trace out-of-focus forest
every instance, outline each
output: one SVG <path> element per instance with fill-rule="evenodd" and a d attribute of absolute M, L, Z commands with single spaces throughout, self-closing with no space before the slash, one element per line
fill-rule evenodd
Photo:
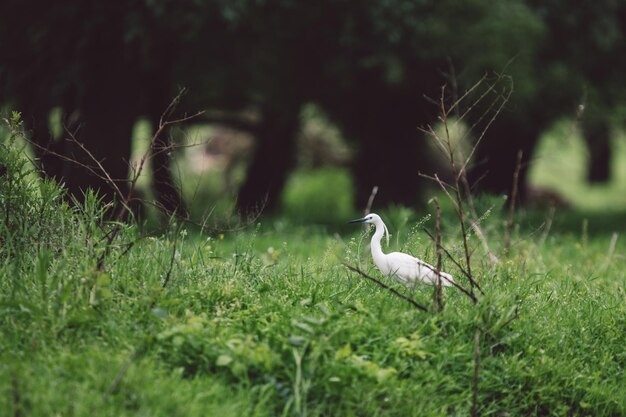
<path fill-rule="evenodd" d="M 418 174 L 440 170 L 420 127 L 437 125 L 442 95 L 449 106 L 483 80 L 475 96 L 454 114 L 471 132 L 468 148 L 480 140 L 468 169 L 469 182 L 479 190 L 509 194 L 518 154 L 521 150 L 519 198 L 526 199 L 530 193 L 527 180 L 534 152 L 542 134 L 560 120 L 571 120 L 583 137 L 589 157 L 583 161 L 589 182 L 607 182 L 611 175 L 612 138 L 623 126 L 626 115 L 626 3 L 610 0 L 574 4 L 563 0 L 439 1 L 372 0 L 356 1 L 234 0 L 193 1 L 135 0 L 122 2 L 5 0 L 0 7 L 0 103 L 4 111 L 21 111 L 42 174 L 63 182 L 71 195 L 81 198 L 84 188 L 94 187 L 109 201 L 126 192 L 138 131 L 152 136 L 164 111 L 183 86 L 187 91 L 176 108 L 177 115 L 205 112 L 162 133 L 151 150 L 149 192 L 156 205 L 166 212 L 184 213 L 191 202 L 181 194 L 180 161 L 187 170 L 198 157 L 220 161 L 223 188 L 234 196 L 239 211 L 277 210 L 288 177 L 299 164 L 346 166 L 352 174 L 356 207 L 364 207 L 374 186 L 380 186 L 376 204 L 417 204 L 428 181 Z M 97 158 L 113 182 L 89 169 Z M 492 103 L 506 96 L 501 108 Z"/>

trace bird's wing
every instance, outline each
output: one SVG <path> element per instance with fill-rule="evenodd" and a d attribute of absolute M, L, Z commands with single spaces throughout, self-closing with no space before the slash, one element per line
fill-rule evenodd
<path fill-rule="evenodd" d="M 404 282 L 408 282 L 421 281 L 430 284 L 436 283 L 436 269 L 431 265 L 417 258 L 410 255 L 398 252 L 394 252 L 387 255 L 388 267 L 388 274 L 395 276 Z M 449 274 L 441 271 L 442 281 L 442 285 L 446 286 L 450 286 L 453 279 Z"/>

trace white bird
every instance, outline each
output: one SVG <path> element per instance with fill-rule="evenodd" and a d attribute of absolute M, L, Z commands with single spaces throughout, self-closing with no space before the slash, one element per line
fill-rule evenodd
<path fill-rule="evenodd" d="M 371 252 L 373 260 L 377 267 L 383 275 L 396 278 L 401 283 L 405 285 L 412 285 L 419 281 L 427 284 L 434 285 L 437 283 L 437 277 L 436 268 L 425 262 L 415 257 L 401 252 L 383 253 L 381 246 L 381 240 L 384 234 L 386 234 L 388 243 L 389 236 L 388 229 L 378 214 L 371 213 L 362 218 L 350 221 L 350 223 L 364 222 L 376 225 L 376 230 L 371 240 Z M 442 286 L 452 286 L 455 281 L 451 275 L 444 272 L 440 272 Z"/>

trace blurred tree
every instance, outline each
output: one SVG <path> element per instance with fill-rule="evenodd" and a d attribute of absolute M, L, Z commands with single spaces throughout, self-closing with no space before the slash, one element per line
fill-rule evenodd
<path fill-rule="evenodd" d="M 607 120 L 602 118 L 591 120 L 585 120 L 582 125 L 582 130 L 583 136 L 586 141 L 589 152 L 589 164 L 587 176 L 588 182 L 597 183 L 607 182 L 610 178 L 611 174 L 610 170 L 611 150 L 610 142 L 611 128 Z"/>
<path fill-rule="evenodd" d="M 88 186 L 98 188 L 110 200 L 115 196 L 111 185 L 89 171 L 67 163 L 68 157 L 88 166 L 91 162 L 74 143 L 62 141 L 47 132 L 51 109 L 60 108 L 68 125 L 79 120 L 77 139 L 94 154 L 122 189 L 126 187 L 131 129 L 138 117 L 147 116 L 155 125 L 179 84 L 189 87 L 186 109 L 213 108 L 234 111 L 256 108 L 260 120 L 250 126 L 257 140 L 246 178 L 239 192 L 238 207 L 245 212 L 263 206 L 274 209 L 293 162 L 301 108 L 306 103 L 314 101 L 359 149 L 354 166 L 358 205 L 363 206 L 374 184 L 381 187 L 377 203 L 416 203 L 420 190 L 419 171 L 430 171 L 418 127 L 436 122 L 441 85 L 447 84 L 453 98 L 486 73 L 504 72 L 513 76 L 514 98 L 491 126 L 478 152 L 474 178 L 488 174 L 480 183 L 484 189 L 498 192 L 509 189 L 518 149 L 524 149 L 523 176 L 539 134 L 558 117 L 574 114 L 582 97 L 588 97 L 584 121 L 591 148 L 597 166 L 605 164 L 607 147 L 601 143 L 612 120 L 608 116 L 624 96 L 620 81 L 624 63 L 618 48 L 623 48 L 624 8 L 618 1 L 602 0 L 575 9 L 562 0 L 441 1 L 367 0 L 357 3 L 348 0 L 309 2 L 290 0 L 223 0 L 176 2 L 169 0 L 130 0 L 120 3 L 74 0 L 59 3 L 7 0 L 0 5 L 0 73 L 1 101 L 22 110 L 39 146 L 38 156 L 47 175 L 62 179 L 75 196 Z M 168 211 L 180 210 L 181 200 L 171 179 L 167 152 L 159 152 L 170 145 L 168 136 L 162 137 L 154 154 L 154 186 L 162 206 Z M 606 173 L 592 167 L 590 176 L 601 179 Z M 237 126 L 236 119 L 222 121 Z"/>
<path fill-rule="evenodd" d="M 179 28 L 168 23 L 164 8 L 166 1 L 143 2 L 138 0 L 125 2 L 67 1 L 60 3 L 9 0 L 3 3 L 0 18 L 4 41 L 0 49 L 1 62 L 0 69 L 3 95 L 0 100 L 5 103 L 10 102 L 25 114 L 43 173 L 64 182 L 70 193 L 80 199 L 86 187 L 96 188 L 108 202 L 115 199 L 117 187 L 124 195 L 127 191 L 132 127 L 139 116 L 146 115 L 154 122 L 169 103 L 174 91 L 174 83 L 170 73 L 175 51 L 180 39 L 172 34 Z M 166 173 L 168 161 L 157 155 L 155 181 L 159 195 L 169 210 L 174 210 L 181 202 Z M 61 140 L 69 134 L 52 137 L 47 126 L 52 108 L 60 108 L 66 125 L 74 120 L 79 122 L 69 128 L 75 131 L 75 141 Z M 115 183 L 108 181 L 97 167 L 94 158 L 98 160 Z M 187 10 L 185 16 L 194 16 L 194 10 Z M 88 156 L 83 147 L 93 155 Z"/>
<path fill-rule="evenodd" d="M 521 50 L 532 49 L 532 34 L 538 24 L 520 1 L 510 0 L 496 4 L 482 0 L 469 1 L 409 2 L 397 0 L 361 2 L 358 6 L 348 1 L 333 1 L 310 3 L 277 0 L 251 4 L 241 16 L 240 26 L 251 32 L 249 44 L 237 46 L 250 61 L 247 65 L 255 70 L 256 102 L 262 107 L 277 108 L 282 101 L 281 119 L 289 118 L 292 123 L 279 122 L 291 127 L 280 134 L 293 136 L 300 107 L 305 101 L 314 101 L 325 110 L 350 139 L 358 143 L 359 152 L 354 167 L 357 190 L 357 204 L 364 205 L 374 185 L 382 186 L 377 201 L 380 205 L 392 202 L 410 204 L 417 202 L 420 188 L 419 171 L 429 171 L 429 161 L 424 153 L 419 127 L 436 120 L 438 106 L 425 98 L 438 101 L 442 84 L 452 82 L 449 70 L 451 60 L 479 77 L 486 68 L 500 70 L 511 56 Z M 290 165 L 293 137 L 264 139 L 260 138 L 250 172 L 239 196 L 240 209 L 255 206 L 264 199 L 269 207 L 273 207 Z"/>
<path fill-rule="evenodd" d="M 561 118 L 579 118 L 590 153 L 589 181 L 606 181 L 609 177 L 610 148 L 609 143 L 610 125 L 623 124 L 623 114 L 616 110 L 623 109 L 624 92 L 623 73 L 626 68 L 626 59 L 624 55 L 626 22 L 625 15 L 626 5 L 610 0 L 601 0 L 574 7 L 570 3 L 560 0 L 542 1 L 528 0 L 529 8 L 541 20 L 543 28 L 540 39 L 528 56 L 525 71 L 513 75 L 516 91 L 510 104 L 510 110 L 502 114 L 487 133 L 477 155 L 479 163 L 472 173 L 473 180 L 481 179 L 479 183 L 481 189 L 493 192 L 510 192 L 517 151 L 522 149 L 524 156 L 520 179 L 520 197 L 525 197 L 525 179 L 534 148 L 541 133 L 552 123 Z M 520 92 L 518 87 L 520 82 L 534 87 Z"/>
<path fill-rule="evenodd" d="M 522 74 L 528 66 L 526 55 L 530 55 L 541 32 L 541 24 L 522 2 L 513 0 L 495 3 L 481 0 L 466 1 L 408 2 L 392 1 L 370 1 L 362 14 L 351 18 L 344 36 L 349 42 L 340 54 L 342 62 L 349 56 L 353 61 L 339 77 L 353 81 L 346 90 L 340 90 L 339 100 L 350 96 L 351 101 L 345 104 L 351 111 L 342 117 L 347 133 L 358 140 L 360 150 L 355 169 L 357 188 L 357 204 L 364 205 L 374 184 L 382 186 L 377 202 L 384 204 L 391 202 L 415 204 L 420 189 L 419 172 L 432 172 L 433 167 L 424 151 L 424 140 L 417 129 L 437 122 L 442 85 L 448 85 L 446 94 L 453 99 L 487 73 L 508 70 L 507 64 L 516 54 L 515 71 Z M 521 83 L 519 89 L 533 89 L 532 85 Z"/>

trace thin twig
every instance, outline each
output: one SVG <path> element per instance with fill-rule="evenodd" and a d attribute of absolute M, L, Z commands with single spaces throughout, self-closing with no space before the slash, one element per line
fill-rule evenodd
<path fill-rule="evenodd" d="M 432 176 L 425 174 L 419 173 L 420 176 L 430 179 L 438 183 L 438 184 L 444 192 L 446 195 L 455 206 L 455 210 L 459 210 L 458 209 L 457 203 L 450 193 L 449 189 L 453 191 L 454 191 L 454 187 L 440 179 L 436 173 Z"/>
<path fill-rule="evenodd" d="M 604 264 L 603 264 L 601 269 L 604 270 L 609 266 L 612 258 L 614 254 L 617 242 L 619 235 L 617 232 L 614 232 L 611 237 L 608 250 Z"/>
<path fill-rule="evenodd" d="M 461 230 L 465 260 L 466 275 L 470 283 L 470 290 L 473 294 L 476 282 L 472 275 L 471 266 L 471 260 L 472 252 L 469 247 L 468 237 L 469 233 L 466 224 L 467 219 L 481 242 L 492 263 L 497 262 L 497 257 L 491 253 L 485 236 L 480 227 L 471 195 L 471 188 L 467 180 L 466 168 L 478 146 L 482 140 L 490 126 L 504 107 L 513 90 L 512 86 L 502 93 L 498 92 L 494 100 L 486 106 L 479 106 L 484 109 L 464 136 L 480 125 L 484 125 L 470 153 L 462 162 L 460 167 L 455 159 L 455 147 L 452 141 L 449 116 L 485 82 L 486 74 L 450 106 L 446 107 L 446 88 L 442 86 L 439 101 L 439 120 L 442 125 L 445 135 L 442 139 L 431 126 L 422 130 L 433 138 L 445 154 L 454 177 L 453 185 L 447 186 L 435 175 L 431 178 L 435 180 L 453 203 L 455 208 Z M 498 82 L 505 77 L 500 74 L 494 83 L 488 83 L 486 88 L 459 117 L 452 126 L 453 128 L 472 112 L 477 109 L 482 101 L 496 90 Z M 465 199 L 472 214 L 473 212 L 473 219 L 465 213 L 465 204 Z M 465 196 L 463 196 L 462 185 L 464 186 Z"/>
<path fill-rule="evenodd" d="M 610 261 L 614 253 L 616 245 L 619 235 L 616 231 L 612 235 L 607 256 L 607 261 Z"/>
<path fill-rule="evenodd" d="M 448 78 L 449 78 L 451 85 L 451 90 L 452 98 L 454 102 L 458 102 L 459 98 L 458 89 L 458 84 L 454 65 L 450 56 L 448 56 L 447 59 L 450 73 Z M 455 116 L 458 118 L 460 114 L 458 108 L 454 109 L 450 109 L 450 111 L 454 111 Z"/>
<path fill-rule="evenodd" d="M 173 270 L 178 240 L 183 223 L 179 222 L 175 232 L 175 237 L 172 249 L 170 260 L 169 267 L 162 284 L 162 288 L 166 288 L 171 278 L 171 275 Z"/>
<path fill-rule="evenodd" d="M 450 253 L 446 248 L 442 246 L 442 249 L 446 255 L 457 267 L 470 282 L 472 282 L 475 287 L 480 293 L 484 295 L 484 293 L 481 288 L 476 281 L 473 281 L 473 279 L 463 267 Z M 455 282 L 447 280 L 450 283 L 465 294 L 473 300 L 471 301 L 477 302 L 476 296 Z M 434 242 L 435 238 L 427 229 L 423 228 L 426 233 Z"/>
<path fill-rule="evenodd" d="M 539 241 L 539 246 L 542 247 L 549 234 L 551 228 L 555 213 L 556 209 L 554 205 L 551 205 L 549 208 L 548 216 L 545 223 L 545 227 Z"/>
<path fill-rule="evenodd" d="M 515 204 L 517 199 L 519 178 L 523 154 L 522 150 L 518 150 L 516 164 L 513 176 L 512 193 L 510 198 L 509 205 L 508 218 L 505 232 L 504 243 L 504 255 L 508 256 L 509 254 L 513 224 L 515 208 Z"/>
<path fill-rule="evenodd" d="M 468 277 L 472 277 L 470 280 L 470 290 L 473 294 L 473 289 L 475 285 L 475 281 L 473 278 L 471 270 L 471 256 L 469 250 L 465 220 L 465 215 L 463 205 L 463 201 L 459 185 L 458 176 L 455 176 L 455 186 L 453 189 L 455 192 L 455 199 L 452 200 L 456 202 L 456 210 L 459 220 L 459 224 L 461 228 L 465 258 Z M 456 167 L 447 122 L 445 124 L 449 153 L 449 162 L 453 172 L 456 172 Z M 442 100 L 442 107 L 443 105 L 443 98 Z"/>
<path fill-rule="evenodd" d="M 440 179 L 436 173 L 434 175 L 430 175 L 422 173 L 423 172 L 418 172 L 418 175 L 424 178 L 429 179 L 438 183 L 442 188 L 448 197 L 450 197 L 449 190 L 453 190 L 453 186 Z"/>
<path fill-rule="evenodd" d="M 471 221 L 470 226 L 474 231 L 476 235 L 480 241 L 484 251 L 487 255 L 491 264 L 497 264 L 499 261 L 498 257 L 490 250 L 487 240 L 480 227 L 478 221 Z"/>
<path fill-rule="evenodd" d="M 354 267 L 344 262 L 343 265 L 350 270 L 359 274 L 363 277 L 375 283 L 386 290 L 390 292 L 396 296 L 410 304 L 419 310 L 424 312 L 428 312 L 428 308 L 403 294 L 379 280 L 367 274 L 356 267 Z"/>
<path fill-rule="evenodd" d="M 158 129 L 153 136 L 150 142 L 150 145 L 140 160 L 139 165 L 131 181 L 127 198 L 130 199 L 143 169 L 144 165 L 156 143 L 158 139 L 165 129 L 172 125 L 179 123 L 182 123 L 200 116 L 204 112 L 200 111 L 190 116 L 185 116 L 176 120 L 164 121 L 163 116 L 161 116 Z M 183 91 L 181 91 L 170 104 L 165 112 L 172 111 L 171 106 L 175 101 L 177 104 Z"/>
<path fill-rule="evenodd" d="M 492 265 L 496 264 L 500 261 L 495 254 L 490 250 L 488 242 L 480 226 L 480 219 L 476 210 L 475 207 L 470 185 L 465 171 L 461 177 L 461 181 L 464 187 L 465 193 L 469 208 L 474 220 L 471 220 L 470 225 L 481 242 L 484 251 L 487 255 Z M 489 211 L 493 208 L 491 207 L 488 211 Z"/>
<path fill-rule="evenodd" d="M 448 257 L 463 274 L 467 277 L 468 277 L 468 273 L 467 272 L 464 268 L 450 253 L 446 248 L 442 246 L 442 249 L 444 252 Z M 429 237 L 433 242 L 435 242 L 435 238 L 433 234 L 427 229 L 423 226 L 422 229 Z"/>
<path fill-rule="evenodd" d="M 434 286 L 433 299 L 433 303 L 438 312 L 443 310 L 441 273 L 442 265 L 441 227 L 441 211 L 438 200 L 436 197 L 432 199 L 435 205 L 435 248 L 437 256 L 436 271 L 437 280 Z"/>
<path fill-rule="evenodd" d="M 448 113 L 454 112 L 457 107 L 460 107 L 461 103 L 467 98 L 477 89 L 484 83 L 487 77 L 487 74 L 483 74 L 483 76 L 460 97 L 454 101 L 448 109 Z M 471 110 L 471 108 L 477 104 L 477 102 L 474 102 L 474 105 L 469 108 L 460 118 L 463 118 L 466 113 Z M 490 91 L 486 91 L 479 99 L 480 100 Z"/>
<path fill-rule="evenodd" d="M 507 92 L 506 96 L 501 96 L 502 100 L 500 104 L 494 112 L 493 112 L 491 117 L 485 126 L 482 130 L 474 145 L 468 155 L 465 161 L 462 165 L 460 172 L 464 171 L 484 137 L 489 128 L 503 109 L 507 102 L 508 102 L 513 91 L 512 79 L 508 78 L 511 82 L 511 86 Z M 485 111 L 471 127 L 469 131 L 472 131 L 483 119 L 495 106 L 496 100 L 494 100 L 491 104 Z"/>
<path fill-rule="evenodd" d="M 112 179 L 107 171 L 103 166 L 101 162 L 97 159 L 93 153 L 86 148 L 80 141 L 78 141 L 74 135 L 66 129 L 66 131 L 69 135 L 72 142 L 80 148 L 97 166 L 99 170 L 102 174 L 108 183 L 113 187 L 120 198 L 123 199 L 124 196 L 120 189 L 117 185 L 116 180 Z M 122 204 L 126 204 L 124 200 L 122 200 Z"/>
<path fill-rule="evenodd" d="M 428 135 L 435 139 L 434 143 L 437 145 L 444 154 L 447 154 L 447 150 L 444 144 L 444 141 L 440 137 L 434 128 L 429 124 L 427 124 L 425 129 L 420 127 L 418 129 L 419 131 Z"/>
<path fill-rule="evenodd" d="M 117 215 L 113 231 L 109 237 L 107 244 L 97 263 L 97 269 L 102 270 L 104 263 L 109 251 L 110 245 L 121 230 L 121 222 L 124 221 L 126 214 L 130 212 L 128 202 L 132 200 L 137 182 L 144 168 L 144 164 L 152 150 L 155 146 L 159 137 L 166 128 L 172 125 L 190 120 L 196 118 L 204 112 L 198 112 L 190 116 L 186 115 L 178 119 L 170 120 L 166 120 L 172 113 L 185 92 L 185 89 L 181 89 L 177 96 L 173 99 L 160 117 L 159 126 L 150 141 L 150 145 L 142 157 L 137 168 L 133 170 L 134 174 L 129 186 L 127 195 L 122 200 L 123 203 Z"/>
<path fill-rule="evenodd" d="M 371 193 L 368 199 L 368 201 L 366 207 L 364 211 L 364 216 L 370 214 L 372 205 L 377 194 L 379 186 L 375 185 L 372 189 Z"/>
<path fill-rule="evenodd" d="M 85 163 L 81 163 L 75 159 L 48 149 L 29 139 L 27 139 L 28 143 L 38 149 L 48 154 L 59 158 L 66 162 L 71 162 L 82 168 L 88 170 L 91 174 L 100 179 L 107 182 L 112 181 L 123 181 L 123 179 L 114 179 L 109 176 L 108 173 L 102 174 L 100 173 L 102 170 L 100 161 L 96 161 L 96 166 L 91 166 Z M 69 138 L 64 139 L 71 143 L 79 142 L 72 136 L 73 134 L 68 131 Z M 121 199 L 124 197 L 118 187 L 115 191 Z"/>
<path fill-rule="evenodd" d="M 467 233 L 465 223 L 465 216 L 463 206 L 463 201 L 459 185 L 459 176 L 455 174 L 455 186 L 452 188 L 455 194 L 454 198 L 448 197 L 456 203 L 455 206 L 461 229 L 468 277 L 472 277 L 470 280 L 470 292 L 473 293 L 474 283 L 475 281 L 472 276 L 471 269 L 471 260 L 470 253 L 468 249 Z M 442 91 L 440 101 L 440 106 L 441 117 L 444 127 L 446 135 L 446 144 L 448 152 L 448 162 L 454 174 L 457 170 L 448 122 L 447 116 L 448 112 L 445 106 L 445 91 L 443 88 Z M 436 174 L 435 177 L 441 186 L 441 182 Z"/>

